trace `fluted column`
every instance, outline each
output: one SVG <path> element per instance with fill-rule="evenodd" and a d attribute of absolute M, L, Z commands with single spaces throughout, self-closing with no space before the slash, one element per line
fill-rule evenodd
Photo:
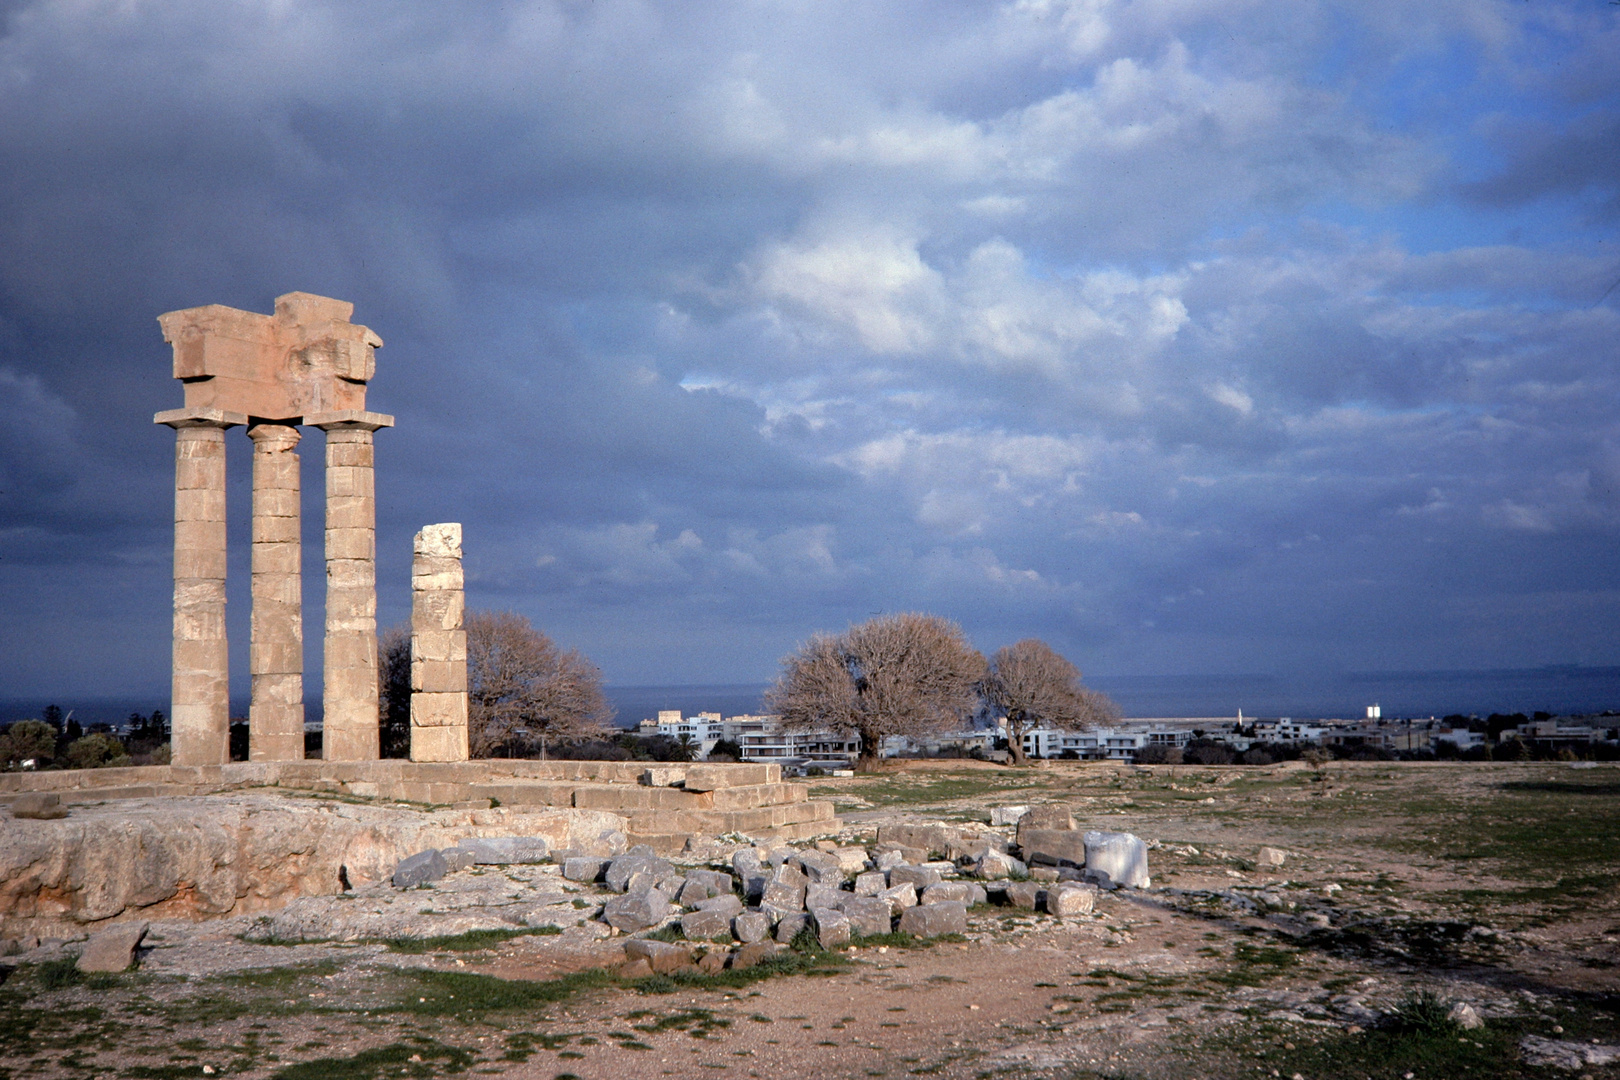
<path fill-rule="evenodd" d="M 411 726 L 410 756 L 413 761 L 466 761 L 469 755 L 467 653 L 464 620 L 464 584 L 462 564 L 462 531 L 459 523 L 428 525 L 415 536 L 412 567 Z"/>
<path fill-rule="evenodd" d="M 375 506 L 373 432 L 392 419 L 369 413 L 357 413 L 323 423 L 319 417 L 309 421 L 326 432 L 326 512 L 325 545 L 327 588 L 325 615 L 323 757 L 328 760 L 373 760 L 379 758 L 379 701 L 375 571 Z"/>
<path fill-rule="evenodd" d="M 253 424 L 247 433 L 253 442 L 252 542 L 249 755 L 252 761 L 303 760 L 304 755 L 303 654 L 301 603 L 301 537 L 299 431 L 292 425 L 266 422 Z"/>
<path fill-rule="evenodd" d="M 215 765 L 229 762 L 229 661 L 225 619 L 227 566 L 225 430 L 242 421 L 217 410 L 180 409 L 158 414 L 155 421 L 173 427 L 176 433 L 175 511 L 171 724 L 171 760 L 178 765 Z"/>

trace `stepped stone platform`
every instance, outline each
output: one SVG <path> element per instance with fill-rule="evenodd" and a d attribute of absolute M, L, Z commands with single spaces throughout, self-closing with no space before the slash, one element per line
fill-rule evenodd
<path fill-rule="evenodd" d="M 121 799 L 203 794 L 273 788 L 318 792 L 354 798 L 468 808 L 492 806 L 569 808 L 617 813 L 627 820 L 632 843 L 647 843 L 660 850 L 678 850 L 691 837 L 741 834 L 756 842 L 801 840 L 836 832 L 840 826 L 831 802 L 809 799 L 806 785 L 782 782 L 779 766 L 767 764 L 655 764 L 626 762 L 495 759 L 440 763 L 388 759 L 353 762 L 304 761 L 250 762 L 203 766 L 154 766 L 0 774 L 0 806 L 9 806 L 21 793 L 54 792 L 64 805 Z"/>

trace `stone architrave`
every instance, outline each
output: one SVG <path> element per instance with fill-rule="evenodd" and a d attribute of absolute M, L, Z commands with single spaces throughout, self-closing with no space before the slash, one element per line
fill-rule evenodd
<path fill-rule="evenodd" d="M 216 765 L 229 761 L 229 690 L 228 647 L 225 621 L 227 548 L 225 504 L 226 496 L 225 429 L 247 423 L 245 416 L 213 409 L 186 408 L 159 413 L 155 422 L 173 427 L 176 433 L 175 525 L 171 708 L 171 760 L 178 765 Z"/>
<path fill-rule="evenodd" d="M 328 431 L 326 756 L 352 760 L 378 757 L 374 566 L 375 524 L 371 451 L 372 431 L 394 423 L 391 417 L 365 411 L 366 385 L 375 372 L 375 349 L 383 343 L 368 327 L 352 323 L 353 304 L 297 291 L 278 297 L 271 316 L 212 305 L 165 313 L 158 320 L 173 351 L 173 374 L 184 386 L 184 407 L 154 417 L 177 431 L 172 747 L 175 764 L 218 764 L 229 760 L 229 676 L 224 621 L 225 586 L 224 429 L 251 424 L 255 434 L 253 678 L 250 753 L 257 760 L 303 757 L 300 577 L 298 562 L 296 425 L 307 423 Z"/>
<path fill-rule="evenodd" d="M 425 526 L 415 537 L 412 569 L 411 722 L 410 754 L 413 761 L 465 761 L 469 757 L 467 655 L 464 609 L 461 524 L 447 523 Z"/>
<path fill-rule="evenodd" d="M 304 737 L 300 481 L 297 428 L 287 424 L 257 423 L 247 431 L 254 444 L 251 567 L 251 697 L 249 715 L 249 759 L 256 761 L 298 760 L 304 758 Z"/>
<path fill-rule="evenodd" d="M 322 414 L 307 419 L 326 433 L 326 504 L 325 545 L 327 586 L 325 622 L 323 701 L 323 759 L 340 761 L 373 760 L 380 757 L 378 659 L 376 626 L 374 431 L 391 423 L 390 417 L 354 411 Z"/>

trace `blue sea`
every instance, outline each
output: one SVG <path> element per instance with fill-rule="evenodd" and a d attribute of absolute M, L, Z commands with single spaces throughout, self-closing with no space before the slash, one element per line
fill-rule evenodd
<path fill-rule="evenodd" d="M 1087 685 L 1111 695 L 1129 718 L 1235 716 L 1240 708 L 1246 717 L 1292 717 L 1298 719 L 1354 719 L 1364 717 L 1366 706 L 1379 705 L 1385 718 L 1547 711 L 1556 715 L 1620 711 L 1620 667 L 1555 666 L 1530 669 L 1348 673 L 1332 675 L 1257 675 L 1099 676 L 1087 678 Z M 715 710 L 726 716 L 761 712 L 765 683 L 692 685 L 609 685 L 606 690 L 621 726 L 630 727 L 664 709 L 680 709 L 684 715 Z M 132 711 L 168 710 L 166 695 L 144 694 L 118 698 L 61 696 L 53 701 L 41 699 L 0 701 L 0 725 L 40 715 L 47 704 L 57 704 L 87 727 L 93 723 L 121 724 Z M 232 701 L 232 715 L 246 716 L 247 701 Z M 319 719 L 319 701 L 307 705 L 309 720 Z"/>

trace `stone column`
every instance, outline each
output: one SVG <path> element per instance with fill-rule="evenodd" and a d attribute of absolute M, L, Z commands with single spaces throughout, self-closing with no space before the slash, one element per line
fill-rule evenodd
<path fill-rule="evenodd" d="M 175 428 L 176 444 L 173 640 L 172 644 L 171 761 L 177 765 L 217 765 L 229 762 L 229 664 L 225 619 L 227 566 L 225 431 L 247 419 L 212 409 L 179 409 L 157 414 L 155 421 Z"/>
<path fill-rule="evenodd" d="M 247 433 L 254 443 L 252 509 L 251 701 L 249 715 L 249 759 L 257 762 L 304 759 L 303 652 L 301 605 L 300 461 L 296 449 L 301 437 L 296 427 L 284 423 L 254 423 Z"/>
<path fill-rule="evenodd" d="M 313 416 L 308 421 L 326 431 L 326 503 L 325 548 L 327 579 L 324 653 L 323 758 L 337 761 L 375 760 L 380 757 L 378 659 L 376 632 L 374 430 L 391 423 L 391 418 L 365 412 L 330 418 Z"/>
<path fill-rule="evenodd" d="M 469 757 L 467 662 L 460 524 L 449 523 L 425 526 L 415 537 L 412 571 L 411 760 L 416 761 L 465 761 Z"/>

